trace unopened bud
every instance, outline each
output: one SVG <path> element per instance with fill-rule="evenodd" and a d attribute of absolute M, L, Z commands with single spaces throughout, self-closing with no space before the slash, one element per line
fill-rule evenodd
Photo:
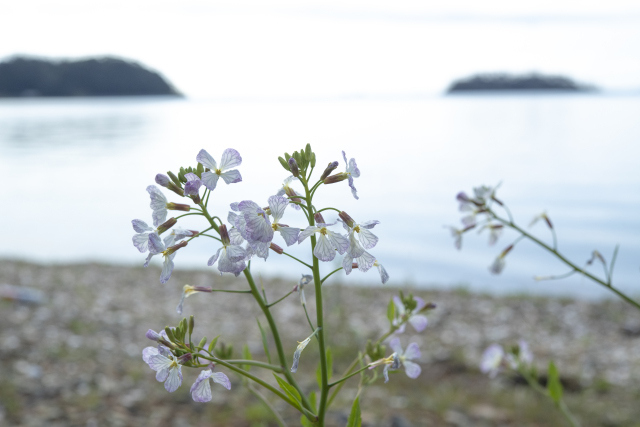
<path fill-rule="evenodd" d="M 190 211 L 190 206 L 186 204 L 182 204 L 170 202 L 166 204 L 166 208 L 169 210 L 178 210 L 188 212 Z"/>
<path fill-rule="evenodd" d="M 166 187 L 171 191 L 172 191 L 180 196 L 184 196 L 184 190 L 177 185 L 173 182 L 169 182 L 168 186 Z"/>
<path fill-rule="evenodd" d="M 159 185 L 163 187 L 168 188 L 169 183 L 171 182 L 169 177 L 163 174 L 157 174 L 155 177 L 155 182 Z"/>
<path fill-rule="evenodd" d="M 192 353 L 186 353 L 178 358 L 179 363 L 182 364 L 183 364 L 193 359 L 193 357 Z"/>
<path fill-rule="evenodd" d="M 196 204 L 200 204 L 201 200 L 199 194 L 194 194 L 196 195 L 191 195 L 190 197 L 194 202 Z"/>
<path fill-rule="evenodd" d="M 513 248 L 513 244 L 504 249 L 500 255 L 500 258 L 504 258 Z"/>
<path fill-rule="evenodd" d="M 230 238 L 225 224 L 223 224 L 219 227 L 220 237 L 224 246 L 226 246 L 230 244 Z"/>
<path fill-rule="evenodd" d="M 339 164 L 337 161 L 336 161 L 329 163 L 320 178 L 320 180 L 323 180 L 329 176 L 332 171 L 336 169 Z"/>
<path fill-rule="evenodd" d="M 341 172 L 327 177 L 323 180 L 324 184 L 330 184 L 339 182 L 344 180 L 348 178 L 348 174 L 345 172 Z"/>
<path fill-rule="evenodd" d="M 176 219 L 172 217 L 168 220 L 160 225 L 157 229 L 158 235 L 160 235 L 172 227 L 177 223 Z"/>
<path fill-rule="evenodd" d="M 180 180 L 179 179 L 173 172 L 169 171 L 168 170 L 167 174 L 172 181 L 178 186 L 181 186 Z"/>
<path fill-rule="evenodd" d="M 299 170 L 298 165 L 296 161 L 292 156 L 290 159 L 289 157 L 288 163 L 290 170 L 295 178 L 299 176 Z"/>
<path fill-rule="evenodd" d="M 273 243 L 271 243 L 269 248 L 275 252 L 279 254 L 281 254 L 285 251 L 281 247 Z"/>
<path fill-rule="evenodd" d="M 342 211 L 339 214 L 339 216 L 349 227 L 353 228 L 353 227 L 355 224 L 355 222 L 346 212 Z"/>
<path fill-rule="evenodd" d="M 167 256 L 172 255 L 170 254 L 174 253 L 181 248 L 187 246 L 188 242 L 184 240 L 174 245 L 169 247 L 164 253 Z"/>
<path fill-rule="evenodd" d="M 321 223 L 325 224 L 326 223 L 323 217 L 320 212 L 318 212 L 314 214 L 314 218 L 316 222 L 317 223 Z"/>
<path fill-rule="evenodd" d="M 356 269 L 358 268 L 358 264 L 357 262 L 353 262 L 352 265 L 352 269 Z"/>

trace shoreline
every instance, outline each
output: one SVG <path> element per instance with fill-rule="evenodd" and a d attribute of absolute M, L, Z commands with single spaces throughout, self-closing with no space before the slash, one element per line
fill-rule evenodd
<path fill-rule="evenodd" d="M 150 410 L 148 405 L 179 405 L 193 409 L 188 393 L 192 372 L 185 373 L 185 382 L 179 391 L 169 396 L 140 358 L 142 349 L 151 344 L 144 336 L 147 329 L 157 330 L 177 323 L 181 317 L 174 312 L 184 283 L 244 290 L 242 277 L 219 276 L 203 270 L 176 270 L 169 283 L 162 285 L 158 282 L 159 268 L 126 267 L 104 264 L 43 265 L 17 261 L 1 260 L 0 265 L 0 283 L 36 289 L 44 292 L 45 302 L 41 305 L 23 305 L 9 301 L 0 301 L 0 363 L 3 368 L 2 385 L 13 391 L 0 393 L 0 418 L 19 425 L 44 425 L 58 418 L 69 424 L 94 417 L 100 425 L 116 407 L 131 421 Z M 413 382 L 402 375 L 393 375 L 389 386 L 402 395 L 414 387 L 433 387 L 444 374 L 448 381 L 472 381 L 461 388 L 487 387 L 495 385 L 477 371 L 482 351 L 493 342 L 509 346 L 522 338 L 530 343 L 536 365 L 542 373 L 550 360 L 554 360 L 566 384 L 578 391 L 604 384 L 614 389 L 631 390 L 640 379 L 640 315 L 621 301 L 577 301 L 536 296 L 487 296 L 460 290 L 451 291 L 404 289 L 437 305 L 436 309 L 428 313 L 429 326 L 419 335 L 409 326 L 401 337 L 402 343 L 417 342 L 422 351 L 423 375 Z M 386 306 L 399 289 L 332 284 L 327 286 L 325 304 L 337 375 L 353 356 L 353 343 L 361 346 L 387 329 Z M 185 301 L 184 316 L 196 315 L 195 335 L 220 336 L 220 340 L 233 345 L 237 355 L 246 341 L 256 360 L 264 357 L 256 320 L 260 315 L 249 296 L 224 293 L 194 295 Z M 297 294 L 275 306 L 274 315 L 282 327 L 283 344 L 293 352 L 297 343 L 309 334 Z M 266 278 L 262 281 L 271 302 L 290 290 L 295 283 Z M 371 388 L 371 405 L 362 409 L 369 418 L 386 407 L 375 399 L 388 399 L 381 384 Z M 300 370 L 315 369 L 313 349 L 301 359 Z M 213 404 L 224 405 L 227 400 L 241 404 L 237 397 L 217 392 Z M 395 411 L 407 420 L 414 420 L 411 403 Z M 45 424 L 29 423 L 25 409 L 34 405 L 36 416 Z M 306 294 L 308 306 L 314 309 L 313 293 L 311 288 Z M 228 414 L 229 425 L 236 425 L 238 415 Z M 242 388 L 237 378 L 232 378 L 233 387 Z M 467 408 L 462 412 L 472 417 L 474 412 Z M 175 414 L 164 414 L 172 419 Z"/>

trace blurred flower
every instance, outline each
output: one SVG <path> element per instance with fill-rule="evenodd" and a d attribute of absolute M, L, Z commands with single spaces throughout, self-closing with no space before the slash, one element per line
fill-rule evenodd
<path fill-rule="evenodd" d="M 215 189 L 219 178 L 222 178 L 226 184 L 236 183 L 242 181 L 241 175 L 238 170 L 227 170 L 241 164 L 242 158 L 236 150 L 229 148 L 223 152 L 219 169 L 216 162 L 213 158 L 206 150 L 202 149 L 196 157 L 197 161 L 210 170 L 202 173 L 201 178 L 202 183 L 211 191 Z"/>
<path fill-rule="evenodd" d="M 197 402 L 207 402 L 212 400 L 211 385 L 209 380 L 214 382 L 220 384 L 228 390 L 231 390 L 231 384 L 229 378 L 224 373 L 218 372 L 213 372 L 213 364 L 210 364 L 211 368 L 201 371 L 199 375 L 190 390 L 193 400 Z"/>
<path fill-rule="evenodd" d="M 402 301 L 398 296 L 394 296 L 393 299 L 398 317 L 394 322 L 394 325 L 398 326 L 397 333 L 403 333 L 406 328 L 406 323 L 401 322 L 404 320 L 411 324 L 416 331 L 419 332 L 423 331 L 426 327 L 428 323 L 427 317 L 419 313 L 427 304 L 422 298 L 416 297 L 413 298 L 417 304 L 415 308 L 409 312 L 407 310 L 404 303 Z"/>
<path fill-rule="evenodd" d="M 553 230 L 553 226 L 546 212 L 542 212 L 542 213 L 534 217 L 530 224 L 529 223 L 529 227 L 531 227 L 536 224 L 539 220 L 544 220 L 549 228 Z"/>
<path fill-rule="evenodd" d="M 510 245 L 502 251 L 498 257 L 494 260 L 493 264 L 489 268 L 491 273 L 496 274 L 500 274 L 504 268 L 505 264 L 504 260 L 506 256 L 513 248 L 513 244 L 511 245 Z"/>
<path fill-rule="evenodd" d="M 302 275 L 302 276 L 298 284 L 294 287 L 294 291 L 297 291 L 300 295 L 301 304 L 304 306 L 306 305 L 306 301 L 304 291 L 304 286 L 305 286 L 310 283 L 313 279 L 314 278 L 310 275 Z"/>
<path fill-rule="evenodd" d="M 195 293 L 202 292 L 211 293 L 213 288 L 207 287 L 193 286 L 186 284 L 183 287 L 183 291 L 181 299 L 176 309 L 178 314 L 182 314 L 183 310 L 183 305 L 186 298 Z"/>
<path fill-rule="evenodd" d="M 319 329 L 315 330 L 311 335 L 301 342 L 299 342 L 297 347 L 294 353 L 293 359 L 293 363 L 291 368 L 291 372 L 295 373 L 297 370 L 301 353 L 309 343 L 312 337 L 317 333 Z"/>
<path fill-rule="evenodd" d="M 401 346 L 399 338 L 394 338 L 389 343 L 390 348 L 395 352 L 405 370 L 406 375 L 410 378 L 415 379 L 421 374 L 421 368 L 418 364 L 411 361 L 412 360 L 420 358 L 421 354 L 417 343 L 410 343 L 404 352 Z"/>
<path fill-rule="evenodd" d="M 315 233 L 320 233 L 313 253 L 320 261 L 332 261 L 335 257 L 336 250 L 341 255 L 345 253 L 349 247 L 349 240 L 344 236 L 338 233 L 329 230 L 326 228 L 337 224 L 335 223 L 328 224 L 324 223 L 319 223 L 315 226 L 309 226 L 299 234 L 298 243 L 300 243 L 310 236 Z"/>
<path fill-rule="evenodd" d="M 501 345 L 495 344 L 492 344 L 484 351 L 481 362 L 480 367 L 481 373 L 488 374 L 490 378 L 494 378 L 500 370 L 505 354 L 505 353 Z"/>

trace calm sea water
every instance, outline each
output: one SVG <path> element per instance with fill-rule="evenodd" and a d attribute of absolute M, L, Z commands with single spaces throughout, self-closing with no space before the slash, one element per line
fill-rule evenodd
<path fill-rule="evenodd" d="M 226 219 L 229 202 L 251 199 L 264 205 L 286 176 L 276 157 L 310 143 L 317 153 L 319 166 L 341 158 L 341 149 L 356 159 L 363 175 L 355 181 L 361 200 L 354 201 L 345 182 L 319 190 L 318 205 L 341 208 L 360 221 L 378 219 L 382 223 L 373 230 L 381 239 L 372 253 L 384 264 L 392 278 L 390 284 L 446 287 L 463 285 L 473 290 L 500 293 L 524 292 L 592 297 L 608 295 L 606 291 L 580 277 L 552 282 L 534 282 L 532 276 L 565 273 L 565 268 L 541 250 L 523 241 L 509 256 L 502 276 L 492 276 L 487 269 L 495 257 L 516 236 L 505 234 L 494 248 L 487 245 L 488 236 L 474 234 L 465 239 L 462 252 L 455 250 L 446 225 L 459 225 L 455 193 L 483 184 L 502 184 L 499 194 L 523 226 L 545 209 L 557 227 L 560 251 L 582 264 L 596 248 L 609 260 L 616 243 L 621 246 L 613 281 L 628 292 L 638 293 L 640 281 L 640 97 L 595 95 L 486 96 L 305 99 L 230 99 L 208 100 L 139 99 L 102 99 L 0 100 L 0 165 L 4 179 L 0 189 L 0 219 L 4 227 L 0 256 L 46 262 L 98 261 L 141 265 L 144 257 L 131 244 L 133 217 L 150 221 L 149 199 L 144 187 L 152 183 L 156 173 L 195 164 L 195 155 L 204 147 L 218 160 L 224 148 L 235 147 L 243 157 L 241 184 L 218 186 L 211 203 L 218 215 Z M 218 247 L 214 241 L 196 241 L 176 256 L 177 268 L 206 267 L 206 261 Z M 272 255 L 267 263 L 255 261 L 254 269 L 264 275 L 278 274 L 294 278 L 304 271 L 295 264 Z M 347 281 L 378 283 L 377 271 L 352 274 Z M 290 211 L 284 221 L 292 226 L 304 222 Z M 532 231 L 550 242 L 548 231 L 541 225 Z M 203 229 L 202 223 L 190 222 L 186 226 Z"/>

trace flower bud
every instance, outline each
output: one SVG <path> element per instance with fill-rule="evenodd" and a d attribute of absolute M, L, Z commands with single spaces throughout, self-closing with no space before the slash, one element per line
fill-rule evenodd
<path fill-rule="evenodd" d="M 230 243 L 230 238 L 225 224 L 223 224 L 219 227 L 220 237 L 224 246 L 228 246 Z"/>
<path fill-rule="evenodd" d="M 279 254 L 281 254 L 285 251 L 281 247 L 273 243 L 270 244 L 270 249 Z"/>
<path fill-rule="evenodd" d="M 318 212 L 314 214 L 314 218 L 316 222 L 317 223 L 321 223 L 326 224 L 326 223 L 323 217 L 320 212 Z"/>
<path fill-rule="evenodd" d="M 150 329 L 149 329 L 145 335 L 148 339 L 152 340 L 157 342 L 161 337 L 158 333 Z"/>
<path fill-rule="evenodd" d="M 182 197 L 184 196 L 184 192 L 183 189 L 178 186 L 174 183 L 173 182 L 169 182 L 167 188 L 171 191 L 172 191 Z"/>
<path fill-rule="evenodd" d="M 184 240 L 175 245 L 171 246 L 164 251 L 164 253 L 167 257 L 181 248 L 187 246 L 188 242 Z"/>
<path fill-rule="evenodd" d="M 160 225 L 159 225 L 157 229 L 158 235 L 160 235 L 172 227 L 177 223 L 176 219 L 172 217 L 168 220 Z"/>
<path fill-rule="evenodd" d="M 199 204 L 201 203 L 201 199 L 199 195 L 200 194 L 194 194 L 196 195 L 191 195 L 190 197 L 194 202 L 195 204 Z"/>
<path fill-rule="evenodd" d="M 169 210 L 177 210 L 189 212 L 190 210 L 190 206 L 186 204 L 181 204 L 170 202 L 166 204 L 166 208 Z"/>
<path fill-rule="evenodd" d="M 180 364 L 183 364 L 193 359 L 193 357 L 192 353 L 187 353 L 183 355 L 177 358 Z"/>
<path fill-rule="evenodd" d="M 298 165 L 296 161 L 292 156 L 290 159 L 289 157 L 288 163 L 290 170 L 292 173 L 294 177 L 299 177 L 299 170 Z"/>
<path fill-rule="evenodd" d="M 355 222 L 346 212 L 342 211 L 339 213 L 339 217 L 352 229 L 355 224 Z"/>
<path fill-rule="evenodd" d="M 341 172 L 327 177 L 323 180 L 324 184 L 330 184 L 339 182 L 347 179 L 349 175 L 345 172 Z"/>
<path fill-rule="evenodd" d="M 155 182 L 159 185 L 163 187 L 168 188 L 170 181 L 169 177 L 163 174 L 157 174 L 155 177 Z"/>
<path fill-rule="evenodd" d="M 320 178 L 320 180 L 323 180 L 329 176 L 331 172 L 337 168 L 339 164 L 337 161 L 336 161 L 329 163 Z"/>

